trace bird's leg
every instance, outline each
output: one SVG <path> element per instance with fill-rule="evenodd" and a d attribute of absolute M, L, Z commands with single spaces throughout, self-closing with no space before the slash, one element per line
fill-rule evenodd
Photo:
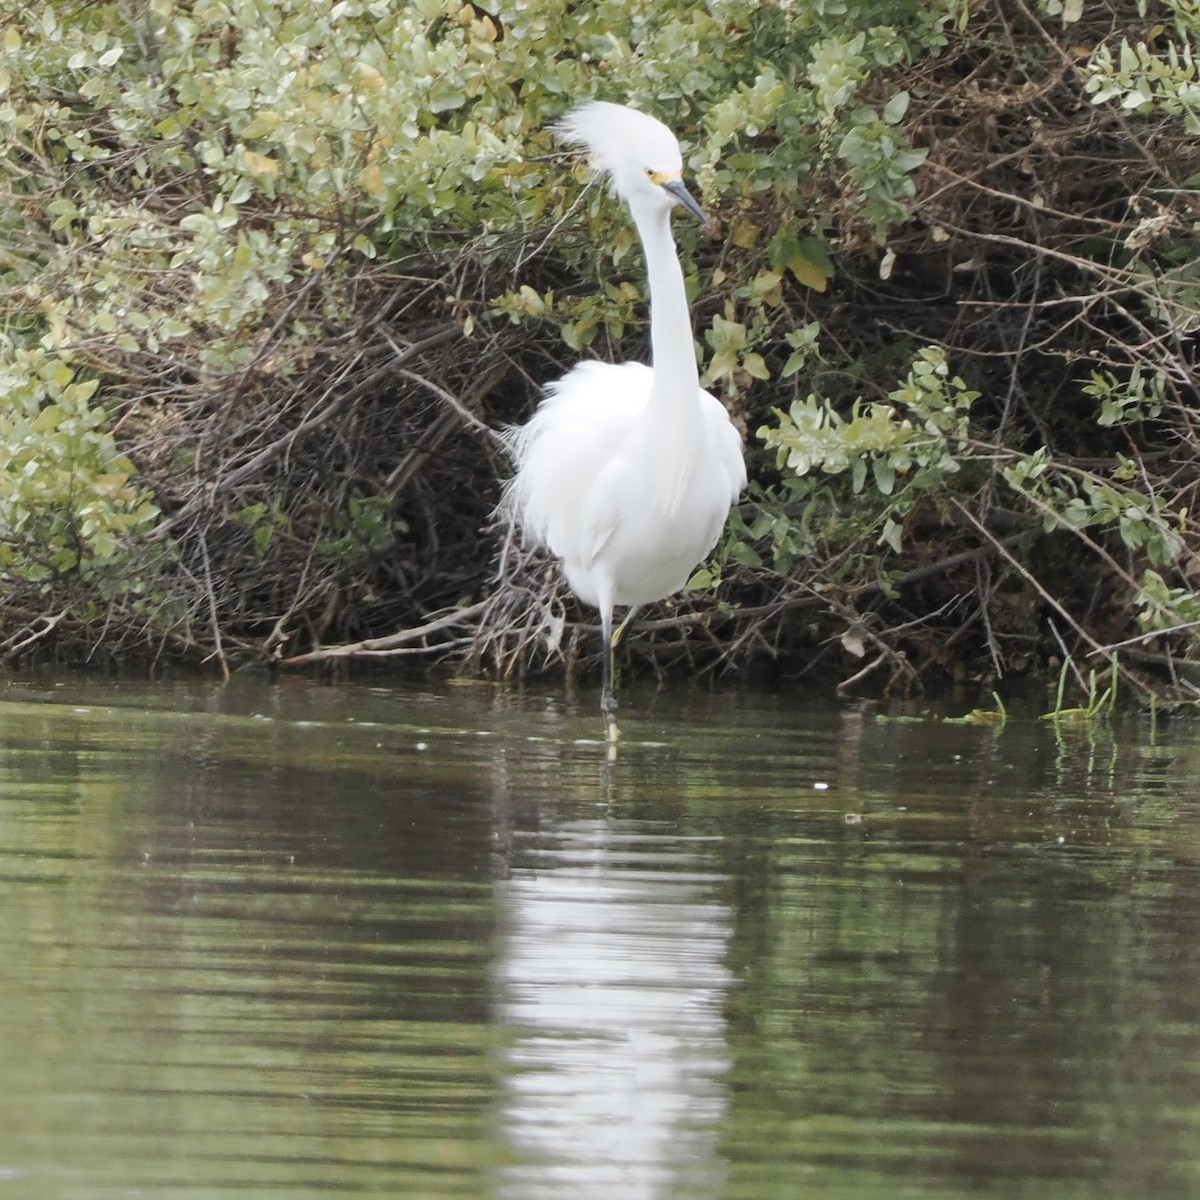
<path fill-rule="evenodd" d="M 632 606 L 619 625 L 613 630 L 611 608 L 602 613 L 602 629 L 605 645 L 601 707 L 605 716 L 607 740 L 611 743 L 616 741 L 619 736 L 615 718 L 617 703 L 615 692 L 615 651 L 624 632 L 639 611 L 639 606 Z"/>
<path fill-rule="evenodd" d="M 626 630 L 635 620 L 640 610 L 641 605 L 634 605 L 629 608 L 625 616 L 613 634 L 613 644 L 614 648 L 620 641 Z"/>
<path fill-rule="evenodd" d="M 615 651 L 626 629 L 635 618 L 639 610 L 639 606 L 632 606 L 619 625 L 613 630 L 611 608 L 602 614 L 602 630 L 605 643 L 604 674 L 601 702 L 602 710 L 605 716 L 607 740 L 612 743 L 618 739 L 619 733 L 615 718 L 617 703 L 615 692 L 616 669 L 615 664 Z"/>
<path fill-rule="evenodd" d="M 604 640 L 603 679 L 601 698 L 601 706 L 606 726 L 606 738 L 608 742 L 615 743 L 620 735 L 615 718 L 617 702 L 614 690 L 614 657 L 615 643 L 620 634 L 619 629 L 614 635 L 611 606 L 607 606 L 601 611 L 602 635 Z"/>

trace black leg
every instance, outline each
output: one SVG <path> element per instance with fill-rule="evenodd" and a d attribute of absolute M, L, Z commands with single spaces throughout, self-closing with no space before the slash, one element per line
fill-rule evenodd
<path fill-rule="evenodd" d="M 636 605 L 629 608 L 625 616 L 616 629 L 613 635 L 613 645 L 619 644 L 626 630 L 636 619 L 640 611 L 640 606 Z"/>
<path fill-rule="evenodd" d="M 612 613 L 611 608 L 601 612 L 602 632 L 604 643 L 603 666 L 603 680 L 601 698 L 601 707 L 605 718 L 606 730 L 606 739 L 611 743 L 615 742 L 619 735 L 615 717 L 617 702 L 614 689 L 614 653 L 616 637 L 613 632 Z"/>

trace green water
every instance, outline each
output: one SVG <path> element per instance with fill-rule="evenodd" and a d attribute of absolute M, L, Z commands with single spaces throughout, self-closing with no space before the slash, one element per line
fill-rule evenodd
<path fill-rule="evenodd" d="M 945 724 L 951 706 L 891 708 L 781 694 L 632 691 L 626 698 L 618 760 L 606 766 L 591 701 L 470 686 L 429 689 L 304 681 L 148 684 L 35 676 L 0 686 L 0 1198 L 71 1200 L 357 1196 L 510 1200 L 792 1199 L 1198 1197 L 1200 1180 L 1200 724 L 1124 718 L 1093 731 L 1057 731 L 1032 709 L 998 729 Z"/>

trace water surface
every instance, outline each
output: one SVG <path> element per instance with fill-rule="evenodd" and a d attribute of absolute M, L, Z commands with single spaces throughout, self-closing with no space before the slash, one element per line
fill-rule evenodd
<path fill-rule="evenodd" d="M 627 696 L 618 761 L 607 766 L 589 693 L 576 705 L 552 690 L 519 694 L 486 686 L 328 685 L 306 680 L 155 683 L 33 676 L 0 686 L 0 1195 L 40 1200 L 362 1196 L 499 1200 L 701 1198 L 1200 1197 L 1200 738 L 1195 721 L 1125 718 L 1095 729 L 1058 729 L 1032 709 L 997 728 L 946 723 L 964 705 L 891 708 L 782 694 L 636 690 Z"/>

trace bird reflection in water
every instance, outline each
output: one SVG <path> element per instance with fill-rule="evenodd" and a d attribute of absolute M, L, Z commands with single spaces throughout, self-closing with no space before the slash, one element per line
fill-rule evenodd
<path fill-rule="evenodd" d="M 501 1018 L 513 1035 L 506 1052 L 503 1126 L 514 1162 L 502 1172 L 500 1194 L 508 1198 L 638 1199 L 670 1195 L 700 1198 L 719 1194 L 725 1171 L 718 1147 L 728 1065 L 723 1009 L 731 978 L 724 963 L 730 931 L 729 911 L 714 898 L 719 878 L 706 871 L 702 842 L 615 831 L 605 820 L 570 822 L 523 854 L 518 844 L 513 874 L 506 884 L 506 931 L 500 959 Z"/>

